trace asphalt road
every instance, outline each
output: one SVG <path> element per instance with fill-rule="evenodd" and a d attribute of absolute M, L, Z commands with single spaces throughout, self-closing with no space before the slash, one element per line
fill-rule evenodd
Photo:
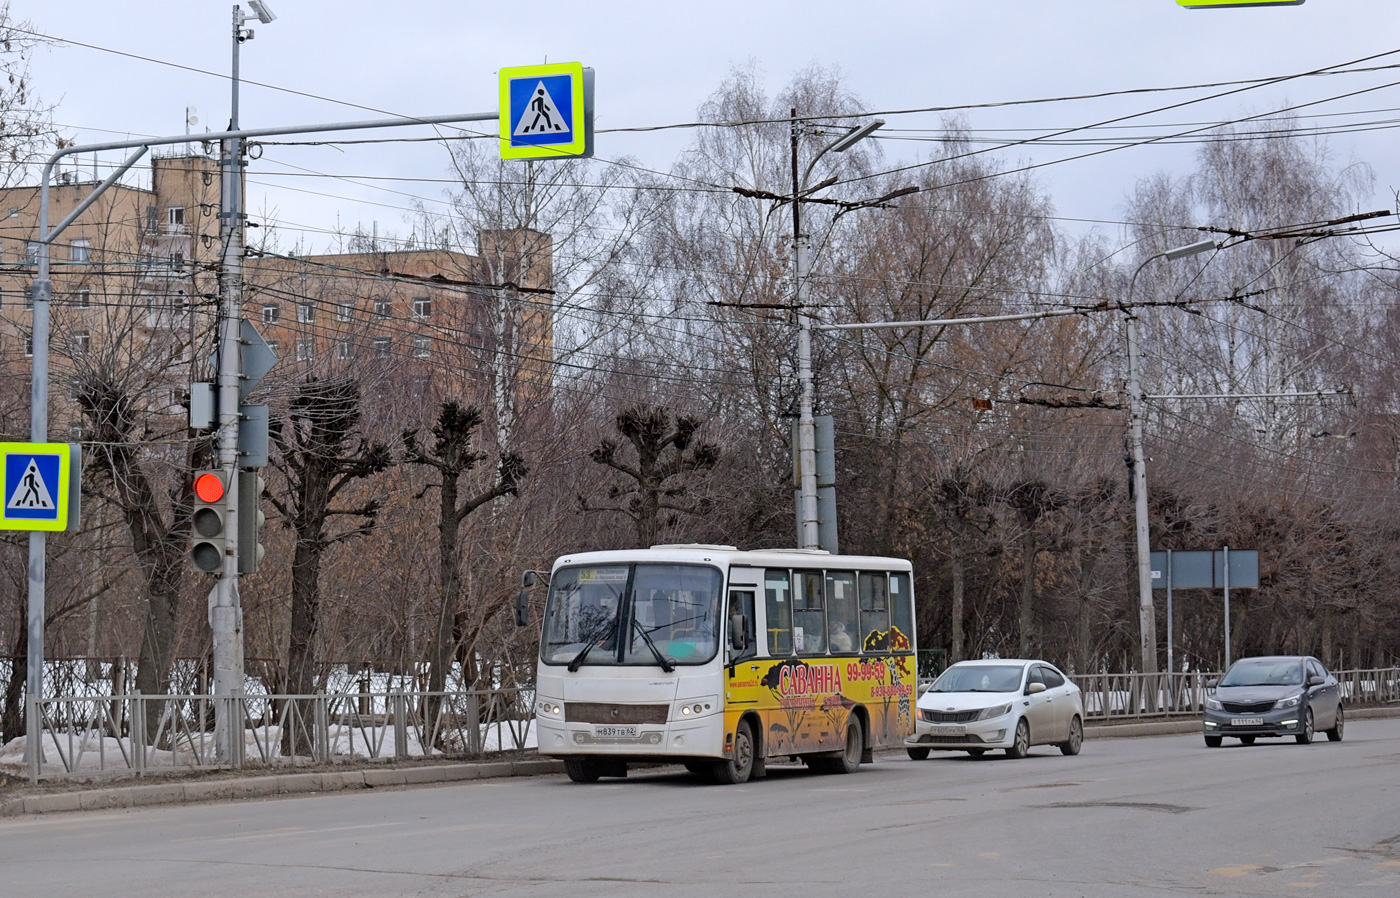
<path fill-rule="evenodd" d="M 1400 895 L 1400 720 L 1355 720 L 1342 743 L 1265 742 L 1207 750 L 1197 735 L 1089 741 L 1077 758 L 1041 746 L 1025 761 L 938 754 L 920 763 L 892 754 L 850 776 L 814 776 L 799 767 L 770 769 L 769 778 L 739 787 L 706 786 L 675 768 L 635 772 L 627 779 L 580 786 L 558 776 L 480 781 L 462 785 L 15 818 L 0 821 L 0 896 L 143 896 L 566 896 L 816 896 L 972 894 L 987 896 Z"/>

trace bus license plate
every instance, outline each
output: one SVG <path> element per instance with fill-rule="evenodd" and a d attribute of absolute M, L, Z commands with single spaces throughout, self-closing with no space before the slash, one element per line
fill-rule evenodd
<path fill-rule="evenodd" d="M 966 734 L 966 727 L 959 725 L 945 725 L 943 726 L 934 726 L 930 728 L 931 734 L 937 736 L 960 736 Z"/>
<path fill-rule="evenodd" d="M 1231 718 L 1231 726 L 1262 726 L 1264 722 L 1262 718 L 1258 717 L 1245 717 L 1241 718 Z"/>
<path fill-rule="evenodd" d="M 638 727 L 634 725 L 600 725 L 595 727 L 594 733 L 596 737 L 603 738 L 621 738 L 626 737 L 635 738 L 638 734 Z"/>

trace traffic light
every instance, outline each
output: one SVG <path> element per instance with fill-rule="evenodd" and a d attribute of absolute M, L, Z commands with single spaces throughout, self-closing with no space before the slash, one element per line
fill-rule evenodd
<path fill-rule="evenodd" d="M 266 486 L 266 481 L 256 470 L 240 469 L 238 473 L 238 574 L 255 574 L 265 553 L 265 547 L 258 541 L 261 528 L 266 518 L 260 506 L 260 500 Z"/>
<path fill-rule="evenodd" d="M 226 542 L 226 519 L 225 498 L 227 487 L 223 472 L 218 470 L 196 472 L 193 484 L 194 494 L 194 507 L 192 518 L 194 542 L 190 552 L 190 558 L 195 568 L 203 572 L 217 573 L 223 570 Z"/>

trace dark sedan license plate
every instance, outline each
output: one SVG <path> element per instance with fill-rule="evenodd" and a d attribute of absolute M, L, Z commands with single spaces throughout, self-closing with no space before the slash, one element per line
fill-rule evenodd
<path fill-rule="evenodd" d="M 1231 719 L 1231 726 L 1262 726 L 1264 722 L 1262 717 L 1237 717 Z"/>

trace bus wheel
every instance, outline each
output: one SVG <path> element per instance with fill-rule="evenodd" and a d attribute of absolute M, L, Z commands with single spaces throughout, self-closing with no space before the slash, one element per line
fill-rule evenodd
<path fill-rule="evenodd" d="M 747 782 L 752 772 L 754 759 L 754 739 L 748 721 L 740 721 L 736 729 L 733 747 L 732 759 L 718 762 L 713 766 L 713 777 L 719 784 L 735 785 Z"/>
<path fill-rule="evenodd" d="M 571 781 L 579 783 L 588 783 L 595 782 L 602 776 L 599 766 L 592 758 L 584 757 L 566 757 L 564 760 L 565 770 Z"/>
<path fill-rule="evenodd" d="M 831 773 L 849 774 L 856 772 L 860 764 L 864 750 L 863 729 L 858 718 L 852 715 L 847 724 L 845 746 L 839 758 L 831 767 Z"/>

